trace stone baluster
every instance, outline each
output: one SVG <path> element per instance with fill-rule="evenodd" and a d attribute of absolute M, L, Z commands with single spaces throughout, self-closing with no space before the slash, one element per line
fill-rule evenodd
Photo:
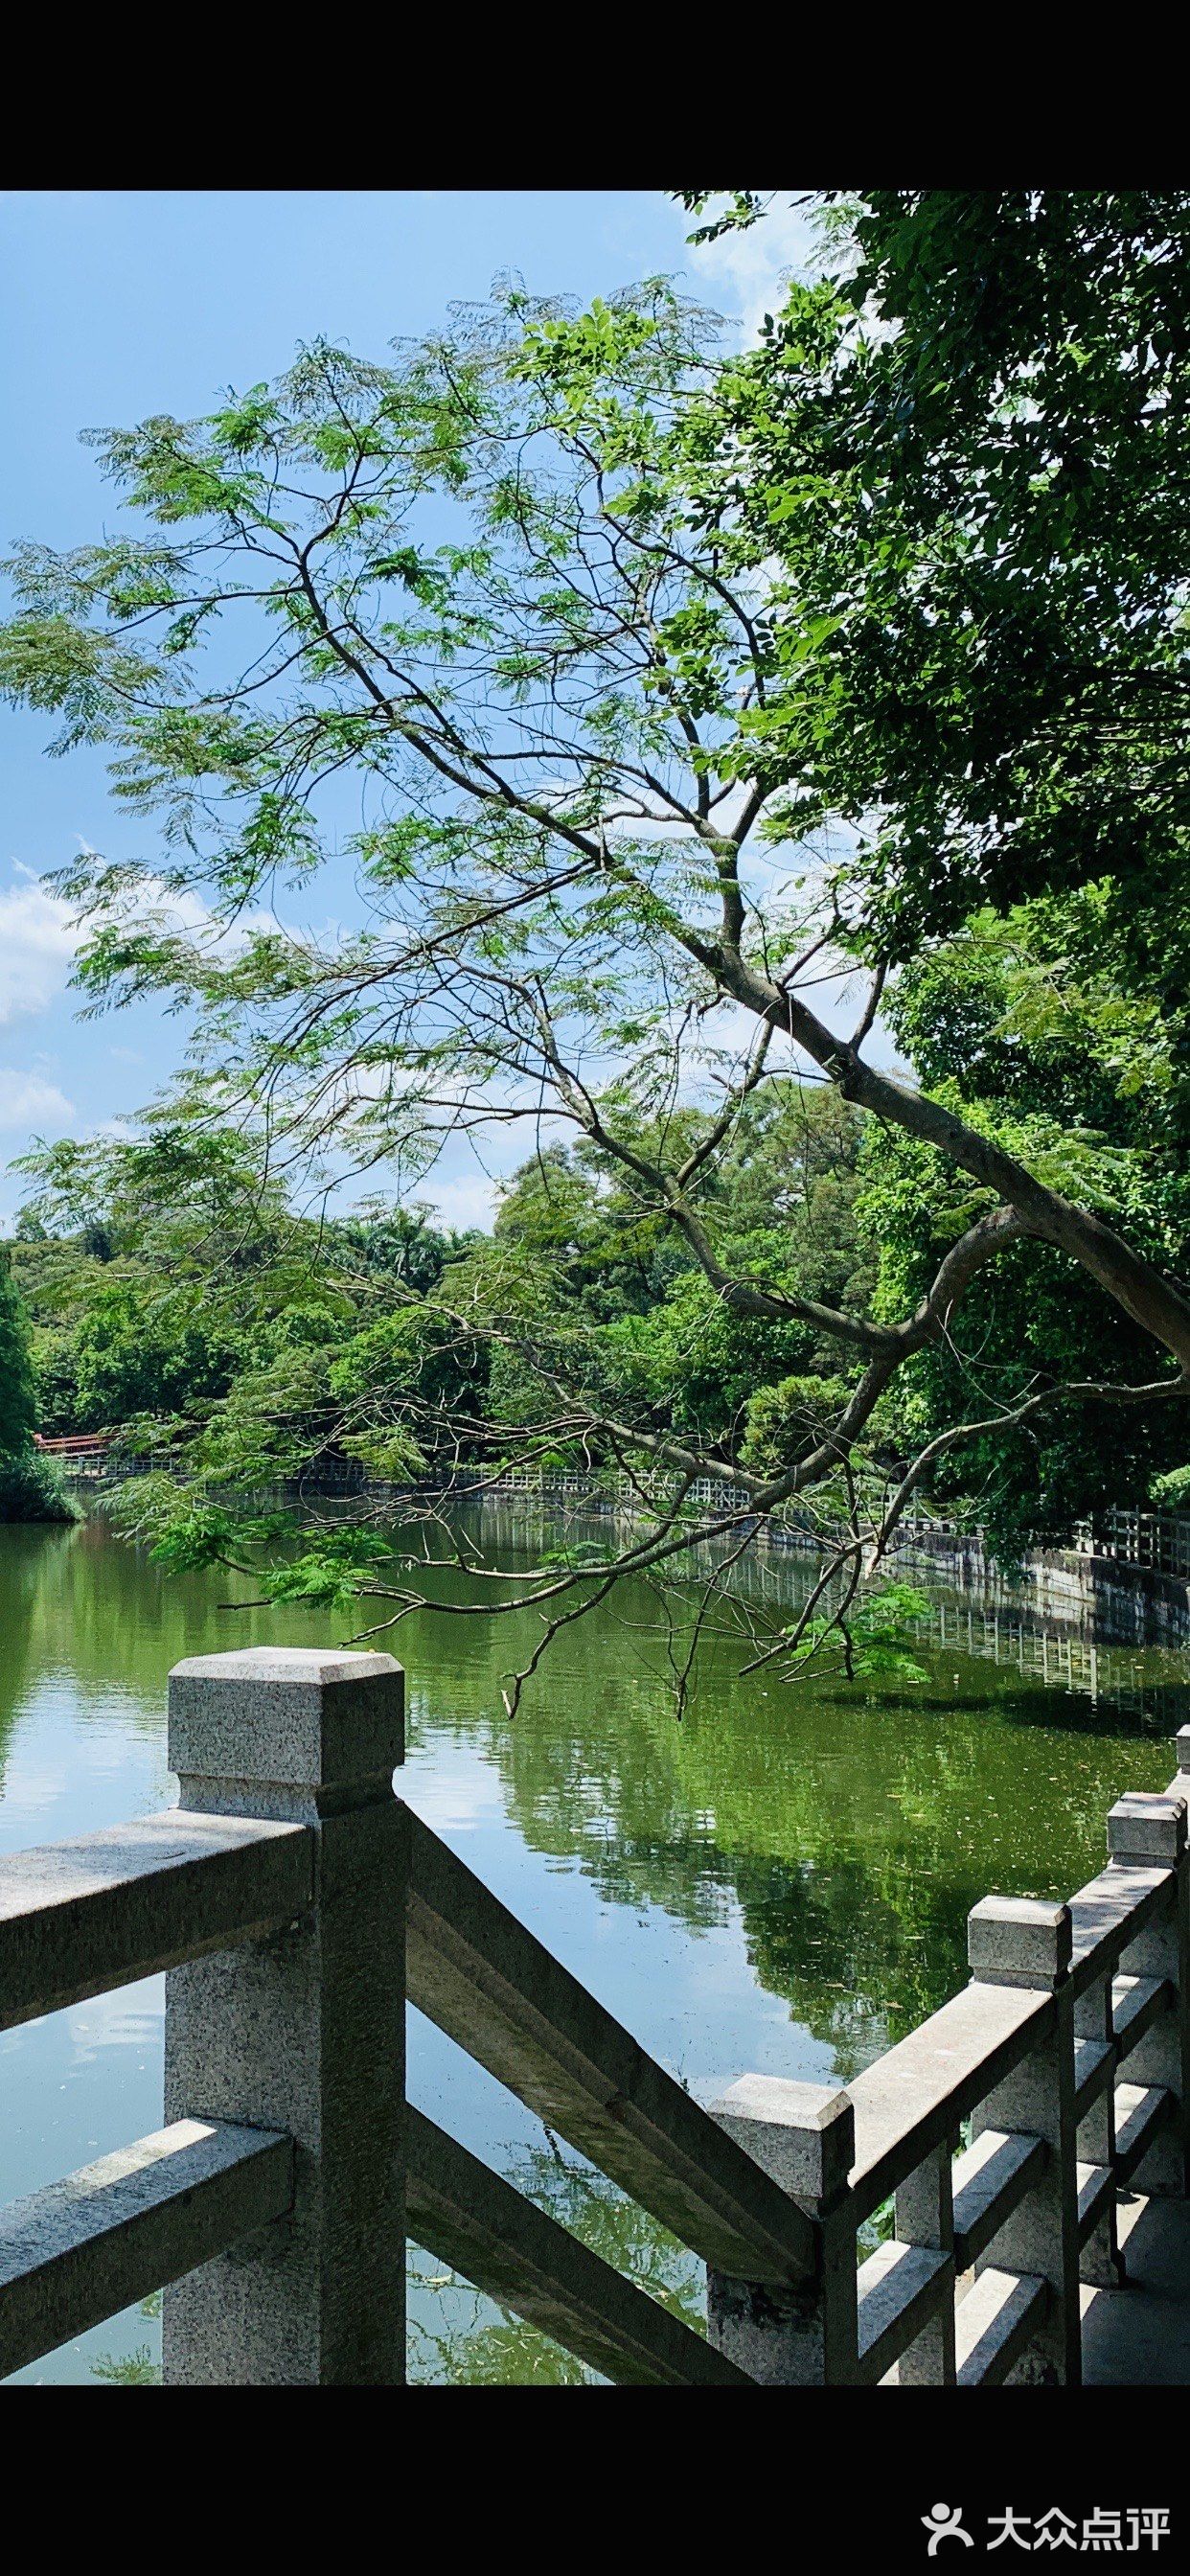
<path fill-rule="evenodd" d="M 404 2196 L 401 2158 L 404 2094 L 406 1815 L 393 1793 L 392 1772 L 403 1757 L 403 1676 L 389 1656 L 264 1648 L 191 1659 L 169 1676 L 169 1756 L 186 1810 L 300 1821 L 311 1829 L 311 1904 L 289 1929 L 173 1968 L 166 1985 L 166 2118 L 207 2118 L 289 2132 L 295 2143 L 295 2199 L 291 2222 L 184 2277 L 164 2297 L 164 2376 L 167 2384 L 399 2384 L 404 2378 Z"/>
<path fill-rule="evenodd" d="M 1190 2161 L 1187 2108 L 1190 2098 L 1190 1866 L 1187 1859 L 1187 1806 L 1179 1795 L 1148 1796 L 1134 1793 L 1118 1801 L 1107 1817 L 1110 1860 L 1119 1867 L 1168 1867 L 1173 1873 L 1173 1901 L 1157 1919 L 1149 1922 L 1122 1954 L 1120 1964 L 1123 1974 L 1168 1980 L 1174 1991 L 1173 2007 L 1150 2025 L 1126 2060 L 1124 2075 L 1129 2085 L 1163 2087 L 1174 2098 L 1174 2115 L 1136 2169 L 1132 2186 L 1142 2195 L 1184 2197 L 1190 2189 Z"/>
<path fill-rule="evenodd" d="M 854 2115 L 846 2090 L 754 2075 L 743 2078 L 710 2107 L 712 2115 L 814 2221 L 820 2255 L 814 2281 L 794 2287 L 740 2280 L 708 2269 L 708 2331 L 711 2342 L 762 2385 L 849 2385 L 855 2383 L 857 2364 L 856 2226 L 847 2177 L 854 2159 Z"/>
<path fill-rule="evenodd" d="M 1122 2285 L 1126 2275 L 1119 2242 L 1117 2205 L 1114 2188 L 1109 2194 L 1101 2216 L 1083 2245 L 1080 2257 L 1080 2279 L 1091 2287 L 1114 2289 Z M 1077 2158 L 1082 2164 L 1112 2170 L 1115 2152 L 1115 2105 L 1114 2080 L 1108 2080 L 1077 2124 Z M 1111 1993 L 1111 1971 L 1097 1977 L 1074 2001 L 1074 2038 L 1090 2040 L 1097 2049 L 1108 2045 L 1114 2050 Z"/>
<path fill-rule="evenodd" d="M 969 1918 L 969 1961 L 975 1981 L 1052 1992 L 1055 2010 L 1044 2039 L 987 2096 L 972 2120 L 976 2136 L 989 2129 L 1039 2136 L 1050 2150 L 1042 2173 L 979 2258 L 977 2271 L 991 2267 L 1047 2281 L 1049 2300 L 1045 2325 L 1010 2375 L 1015 2383 L 1081 2384 L 1081 2353 L 1073 2010 L 1068 1978 L 1073 1943 L 1069 1907 L 992 1895 L 974 1908 Z"/>
<path fill-rule="evenodd" d="M 953 2138 L 948 2138 L 925 2158 L 895 2190 L 893 2231 L 898 2242 L 954 2253 L 954 2222 L 952 2176 Z M 909 2345 L 896 2364 L 897 2385 L 953 2385 L 955 2380 L 955 2310 L 953 2297 L 948 2297 L 938 2312 Z"/>

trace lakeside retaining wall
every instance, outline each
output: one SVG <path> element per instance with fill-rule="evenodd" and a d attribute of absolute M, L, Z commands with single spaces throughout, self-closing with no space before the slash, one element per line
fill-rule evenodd
<path fill-rule="evenodd" d="M 1006 1569 L 986 1550 L 982 1532 L 961 1532 L 949 1524 L 922 1519 L 904 1522 L 889 1556 L 899 1569 L 927 1568 L 962 1592 L 976 1593 L 986 1602 L 1020 1605 L 1024 1598 L 1042 1620 L 1125 1643 L 1176 1646 L 1190 1640 L 1190 1579 L 1161 1565 L 1099 1545 L 1099 1533 L 1084 1528 L 1071 1548 L 1030 1551 L 1019 1569 Z M 518 1476 L 475 1487 L 474 1497 L 490 1505 L 538 1501 L 542 1507 L 567 1506 L 578 1513 L 638 1526 L 650 1505 L 623 1483 L 617 1492 L 576 1477 L 559 1475 L 532 1483 Z M 756 1542 L 761 1551 L 819 1552 L 815 1532 L 773 1520 L 756 1523 Z M 746 1506 L 747 1496 L 725 1485 L 691 1495 L 701 1508 Z M 1157 1515 L 1118 1514 L 1124 1544 L 1136 1545 L 1135 1530 L 1143 1522 L 1157 1523 Z"/>
<path fill-rule="evenodd" d="M 984 1601 L 1020 1605 L 1024 1600 L 1041 1619 L 1127 1643 L 1178 1646 L 1190 1640 L 1190 1517 L 1116 1509 L 1095 1525 L 1083 1524 L 1067 1548 L 1030 1550 L 1019 1569 L 1006 1569 L 986 1548 L 982 1531 L 965 1532 L 934 1519 L 904 1520 L 889 1555 L 898 1568 L 927 1567 L 962 1592 L 978 1593 Z M 418 1489 L 378 1482 L 357 1471 L 307 1476 L 284 1492 L 322 1499 L 390 1499 L 395 1503 L 517 1505 L 525 1511 L 566 1508 L 580 1517 L 638 1526 L 662 1497 L 624 1474 L 615 1483 L 564 1473 L 514 1471 L 504 1476 Z M 71 1482 L 111 1481 L 173 1463 L 163 1457 L 122 1458 L 114 1451 L 66 1469 Z M 788 1520 L 769 1519 L 755 1524 L 757 1552 L 819 1553 L 816 1532 Z M 693 1486 L 688 1499 L 696 1509 L 747 1514 L 750 1496 L 725 1482 L 706 1479 Z"/>
<path fill-rule="evenodd" d="M 1139 1643 L 1176 1646 L 1190 1638 L 1190 1583 L 1155 1566 L 1137 1563 L 1088 1548 L 1030 1552 L 1017 1576 L 1008 1576 L 993 1557 L 987 1556 L 980 1536 L 927 1527 L 914 1529 L 897 1553 L 898 1563 L 927 1565 L 959 1589 L 978 1591 L 985 1597 L 1018 1599 L 1027 1590 L 1039 1612 L 1063 1624 L 1092 1625 L 1101 1633 Z"/>

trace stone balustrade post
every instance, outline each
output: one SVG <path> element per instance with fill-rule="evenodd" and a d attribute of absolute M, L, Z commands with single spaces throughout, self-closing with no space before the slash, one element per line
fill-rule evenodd
<path fill-rule="evenodd" d="M 759 2383 L 769 2385 L 855 2385 L 858 2357 L 856 2226 L 848 2179 L 854 2156 L 854 2114 L 846 2090 L 753 2075 L 743 2078 L 709 2108 L 713 2116 L 814 2222 L 819 2257 L 814 2280 L 790 2287 L 739 2280 L 708 2268 L 708 2339 Z"/>
<path fill-rule="evenodd" d="M 1042 2173 L 978 2259 L 977 2271 L 994 2268 L 1046 2280 L 1050 2288 L 1047 2316 L 1037 2338 L 1010 2373 L 1012 2382 L 1075 2385 L 1081 2383 L 1081 2351 L 1073 2008 L 1068 1979 L 1073 1944 L 1069 1906 L 993 1896 L 973 1908 L 968 1925 L 969 1962 L 975 1981 L 1052 1992 L 1055 2010 L 1046 2038 L 984 2099 L 972 2122 L 977 2137 L 989 2129 L 1041 2137 L 1049 2151 Z"/>
<path fill-rule="evenodd" d="M 899 2242 L 954 2254 L 954 2228 L 952 2169 L 954 2140 L 949 2137 L 933 2151 L 896 2188 L 894 2203 L 894 2235 Z M 897 2385 L 954 2385 L 956 2372 L 955 2301 L 950 2295 L 936 2314 L 907 2347 L 895 2366 Z"/>
<path fill-rule="evenodd" d="M 1173 1903 L 1158 1919 L 1147 1924 L 1121 1955 L 1120 1966 L 1125 1974 L 1168 1980 L 1175 1990 L 1174 2007 L 1149 2026 L 1127 2058 L 1124 2073 L 1128 2084 L 1164 2087 L 1174 2098 L 1177 2112 L 1137 2167 L 1132 2186 L 1141 2195 L 1182 2198 L 1190 2189 L 1190 2139 L 1187 2114 L 1190 2103 L 1190 1864 L 1187 1857 L 1187 1807 L 1181 1796 L 1131 1794 L 1118 1801 L 1108 1816 L 1109 1859 L 1119 1867 L 1168 1867 L 1174 1873 Z"/>
<path fill-rule="evenodd" d="M 1119 2240 L 1117 2200 L 1114 2188 L 1109 2195 L 1103 2213 L 1087 2238 L 1080 2255 L 1080 2279 L 1089 2286 L 1112 2289 L 1122 2286 L 1126 2276 Z M 1113 2064 L 1111 2080 L 1105 2083 L 1077 2126 L 1077 2159 L 1082 2164 L 1112 2170 L 1115 2154 L 1115 2100 Z M 1089 2039 L 1096 2048 L 1110 2047 L 1115 2056 L 1111 1994 L 1111 1970 L 1095 1978 L 1074 2001 L 1074 2039 Z"/>
<path fill-rule="evenodd" d="M 256 1648 L 184 1661 L 169 1676 L 169 1756 L 186 1810 L 298 1821 L 311 1832 L 311 1905 L 283 1932 L 175 1967 L 166 1985 L 166 2118 L 204 2117 L 289 2132 L 295 2143 L 295 2199 L 291 2218 L 165 2290 L 164 2373 L 166 2384 L 399 2384 L 404 2378 L 404 2195 L 401 2157 L 404 2096 L 406 1812 L 393 1794 L 392 1774 L 403 1758 L 403 1674 L 387 1655 Z"/>

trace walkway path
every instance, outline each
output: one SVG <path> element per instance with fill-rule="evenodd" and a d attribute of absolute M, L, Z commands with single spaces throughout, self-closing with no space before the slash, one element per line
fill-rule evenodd
<path fill-rule="evenodd" d="M 1119 2205 L 1119 2232 L 1129 2274 L 1128 2287 L 1113 2291 L 1083 2290 L 1083 2373 L 1085 2385 L 1128 2386 L 1169 2385 L 1190 2387 L 1190 2201 L 1154 2200 L 1121 2193 Z"/>

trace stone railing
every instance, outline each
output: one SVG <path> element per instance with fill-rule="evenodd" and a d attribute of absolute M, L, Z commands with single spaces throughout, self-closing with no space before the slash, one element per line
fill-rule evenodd
<path fill-rule="evenodd" d="M 1074 1542 L 1079 1553 L 1094 1554 L 1168 1574 L 1179 1579 L 1190 1578 L 1190 1516 L 1153 1510 L 1112 1507 L 1092 1522 L 1079 1523 Z"/>
<path fill-rule="evenodd" d="M 969 1916 L 970 1984 L 842 2092 L 747 2078 L 716 2109 L 742 2143 L 814 2213 L 824 2241 L 816 2304 L 755 2302 L 744 2284 L 711 2281 L 710 2304 L 719 2342 L 758 2380 L 987 2385 L 1011 2378 L 1077 2385 L 1081 2375 L 1080 2282 L 1116 2289 L 1125 2278 L 1117 2225 L 1117 2195 L 1125 2190 L 1184 2198 L 1187 2188 L 1187 1793 L 1190 1789 L 1190 1728 L 1178 1736 L 1180 1770 L 1167 1796 L 1127 1795 L 1108 1815 L 1108 1866 L 1065 1906 L 989 1896 Z M 857 2268 L 853 2255 L 858 2227 L 891 2200 L 894 2235 Z"/>
<path fill-rule="evenodd" d="M 1076 1522 L 1066 1543 L 1073 1553 L 1098 1555 L 1190 1578 L 1190 1516 L 1154 1510 L 1108 1507 L 1093 1521 Z M 663 1505 L 679 1492 L 680 1480 L 675 1474 L 642 1469 L 636 1474 L 595 1475 L 537 1468 L 506 1468 L 486 1481 L 476 1470 L 477 1487 L 495 1498 L 514 1495 L 536 1498 L 545 1503 L 558 1499 Z M 906 1513 L 899 1522 L 897 1538 L 900 1547 L 922 1538 L 952 1539 L 958 1547 L 984 1548 L 982 1528 L 963 1529 L 948 1519 L 920 1511 Z M 703 1476 L 687 1488 L 686 1503 L 692 1509 L 749 1512 L 754 1501 L 749 1491 L 725 1479 Z M 799 1532 L 796 1507 L 788 1517 L 794 1532 L 815 1544 L 817 1534 L 809 1517 Z M 893 1484 L 884 1489 L 883 1505 L 892 1498 Z"/>
<path fill-rule="evenodd" d="M 675 1474 L 657 1471 L 586 1473 L 544 1468 L 463 1469 L 421 1487 L 369 1477 L 356 1461 L 321 1461 L 297 1480 L 297 1488 L 324 1498 L 387 1497 L 405 1504 L 419 1497 L 496 1503 L 514 1498 L 548 1508 L 564 1502 L 599 1513 L 662 1510 L 677 1495 L 682 1480 Z M 1092 1521 L 1077 1522 L 1053 1564 L 1064 1554 L 1104 1559 L 1190 1580 L 1190 1516 L 1112 1506 Z M 117 1482 L 148 1473 L 180 1473 L 178 1458 L 169 1449 L 129 1450 L 114 1432 L 35 1441 L 65 1474 L 74 1478 Z M 892 1554 L 957 1555 L 996 1570 L 981 1528 L 965 1529 L 941 1517 L 909 1512 L 899 1522 Z M 703 1476 L 691 1482 L 683 1499 L 687 1513 L 751 1515 L 755 1497 L 725 1478 Z M 815 1553 L 822 1538 L 806 1508 L 787 1503 L 760 1523 L 763 1537 L 773 1544 Z M 1033 1553 L 1028 1561 L 1040 1570 L 1048 1561 L 1045 1550 Z M 894 1489 L 890 1484 L 883 1496 L 885 1506 Z"/>
<path fill-rule="evenodd" d="M 170 1680 L 169 1753 L 182 1790 L 178 1809 L 0 1863 L 0 2027 L 8 2027 L 159 1970 L 167 1971 L 164 2129 L 0 2212 L 0 2376 L 164 2285 L 164 2375 L 169 2384 L 396 2384 L 403 2378 L 405 2233 L 612 2380 L 653 2384 L 990 2383 L 1013 2375 L 1074 2384 L 1080 2377 L 1079 2279 L 1118 2282 L 1117 2191 L 1185 2194 L 1189 1729 L 1179 1739 L 1180 1773 L 1166 1797 L 1125 1797 L 1110 1815 L 1107 1868 L 1066 1907 L 989 1897 L 971 1914 L 970 1985 L 843 2091 L 747 2076 L 709 2110 L 698 2105 L 393 1792 L 403 1748 L 402 1675 L 387 1656 L 253 1650 L 184 1662 Z M 705 2262 L 709 2332 L 704 2340 L 404 2101 L 405 2003 L 418 2007 Z M 860 2262 L 859 2229 L 891 2201 L 895 2234 Z"/>

